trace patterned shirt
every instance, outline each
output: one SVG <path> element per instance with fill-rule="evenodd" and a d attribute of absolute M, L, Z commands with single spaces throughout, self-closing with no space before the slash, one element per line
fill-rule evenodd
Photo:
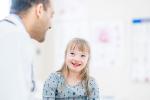
<path fill-rule="evenodd" d="M 43 100 L 99 100 L 99 90 L 97 85 L 94 79 L 90 77 L 88 87 L 89 87 L 90 95 L 88 96 L 86 96 L 86 91 L 83 85 L 83 81 L 81 84 L 81 82 L 73 86 L 71 86 L 65 82 L 65 78 L 64 77 L 60 72 L 55 72 L 57 73 L 51 73 L 49 77 L 45 82 L 43 89 Z"/>

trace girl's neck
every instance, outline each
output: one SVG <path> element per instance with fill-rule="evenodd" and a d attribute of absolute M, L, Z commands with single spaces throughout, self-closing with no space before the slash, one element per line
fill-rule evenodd
<path fill-rule="evenodd" d="M 68 77 L 70 77 L 74 79 L 79 79 L 80 78 L 80 74 L 78 73 L 73 72 L 69 72 L 68 75 Z"/>
<path fill-rule="evenodd" d="M 65 75 L 67 83 L 72 86 L 79 84 L 81 81 L 80 74 L 79 73 L 71 72 L 70 72 L 66 75 Z"/>

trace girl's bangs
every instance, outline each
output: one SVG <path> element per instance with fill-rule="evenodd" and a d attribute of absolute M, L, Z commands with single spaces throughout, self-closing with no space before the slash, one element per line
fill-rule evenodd
<path fill-rule="evenodd" d="M 87 45 L 83 43 L 79 43 L 75 42 L 76 43 L 71 43 L 70 46 L 70 48 L 68 49 L 73 50 L 77 49 L 82 52 L 86 52 L 89 51 L 88 46 Z"/>

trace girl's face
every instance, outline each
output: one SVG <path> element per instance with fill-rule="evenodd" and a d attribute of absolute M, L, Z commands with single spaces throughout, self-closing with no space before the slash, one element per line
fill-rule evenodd
<path fill-rule="evenodd" d="M 85 52 L 78 51 L 80 50 L 76 47 L 74 50 L 69 50 L 67 51 L 66 60 L 66 64 L 70 71 L 80 73 L 81 72 L 84 67 L 85 69 L 89 56 L 88 51 L 83 51 Z"/>

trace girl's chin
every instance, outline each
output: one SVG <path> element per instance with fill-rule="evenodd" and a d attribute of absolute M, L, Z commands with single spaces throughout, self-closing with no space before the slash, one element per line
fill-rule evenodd
<path fill-rule="evenodd" d="M 80 68 L 80 66 L 78 66 L 72 65 L 73 68 Z"/>

